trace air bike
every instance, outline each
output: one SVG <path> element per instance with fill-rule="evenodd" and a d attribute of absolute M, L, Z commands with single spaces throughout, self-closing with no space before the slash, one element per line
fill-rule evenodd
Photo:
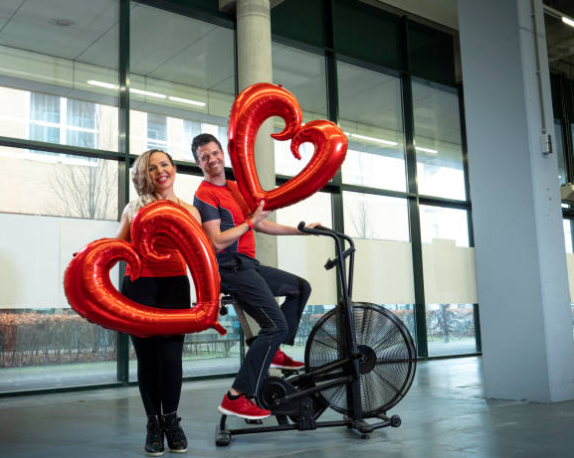
<path fill-rule="evenodd" d="M 383 307 L 375 304 L 352 301 L 353 272 L 355 248 L 352 239 L 346 235 L 320 226 L 313 229 L 306 228 L 302 221 L 297 228 L 303 233 L 332 237 L 336 247 L 336 258 L 328 260 L 324 267 L 328 270 L 337 267 L 342 294 L 339 304 L 320 318 L 311 331 L 305 349 L 305 371 L 301 373 L 286 373 L 283 377 L 269 376 L 261 388 L 257 401 L 260 406 L 271 411 L 279 424 L 272 426 L 260 426 L 263 422 L 246 420 L 247 423 L 259 425 L 238 429 L 230 429 L 226 426 L 227 416 L 223 414 L 216 430 L 216 445 L 227 446 L 234 435 L 293 430 L 312 430 L 325 427 L 344 426 L 357 432 L 366 439 L 374 430 L 390 426 L 399 428 L 402 419 L 397 415 L 388 416 L 387 412 L 403 398 L 411 387 L 416 372 L 416 351 L 412 337 L 407 328 L 399 318 Z M 340 421 L 317 421 L 328 407 L 344 415 Z M 345 250 L 345 241 L 350 246 Z"/>

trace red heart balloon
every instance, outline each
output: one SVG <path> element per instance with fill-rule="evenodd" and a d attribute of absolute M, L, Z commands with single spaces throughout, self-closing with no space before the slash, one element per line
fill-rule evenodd
<path fill-rule="evenodd" d="M 211 243 L 199 224 L 187 211 L 169 201 L 156 201 L 141 209 L 132 222 L 132 244 L 119 239 L 101 239 L 89 244 L 72 259 L 65 273 L 64 284 L 66 295 L 71 306 L 81 315 L 90 321 L 117 331 L 139 336 L 172 335 L 199 332 L 209 328 L 214 328 L 223 335 L 227 332 L 218 322 L 220 282 L 216 258 Z M 169 240 L 171 245 L 178 247 L 190 269 L 197 294 L 197 303 L 192 309 L 160 309 L 144 306 L 128 299 L 117 291 L 110 281 L 109 271 L 120 260 L 126 260 L 132 271 L 132 280 L 139 276 L 141 263 L 138 253 L 153 261 L 162 261 L 171 255 L 155 251 L 155 241 L 161 237 Z"/>
<path fill-rule="evenodd" d="M 267 83 L 257 83 L 247 88 L 239 94 L 233 105 L 230 117 L 228 133 L 228 148 L 234 173 L 239 189 L 251 211 L 255 210 L 261 200 L 265 200 L 265 210 L 273 210 L 294 204 L 310 196 L 324 187 L 335 174 L 345 159 L 347 148 L 347 137 L 337 125 L 327 120 L 315 120 L 301 126 L 302 112 L 295 96 L 280 86 Z M 281 117 L 285 122 L 285 129 L 281 132 L 271 136 L 279 141 L 292 139 L 291 150 L 296 159 L 300 159 L 299 146 L 308 141 L 314 145 L 314 152 L 310 161 L 300 173 L 279 187 L 269 191 L 263 190 L 258 177 L 254 159 L 254 147 L 257 133 L 262 123 L 271 116 Z"/>

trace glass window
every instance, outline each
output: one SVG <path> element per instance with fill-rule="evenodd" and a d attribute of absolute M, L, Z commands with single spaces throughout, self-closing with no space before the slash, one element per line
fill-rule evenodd
<path fill-rule="evenodd" d="M 569 219 L 564 219 L 563 221 L 563 225 L 565 241 L 566 252 L 569 253 L 573 253 L 572 231 L 572 221 Z"/>
<path fill-rule="evenodd" d="M 428 304 L 426 307 L 426 318 L 428 346 L 429 356 L 443 356 L 474 353 L 477 351 L 476 346 L 476 337 L 474 317 L 474 306 L 471 304 L 447 304 Z"/>
<path fill-rule="evenodd" d="M 118 145 L 117 129 L 118 123 L 117 97 L 118 89 L 118 8 L 115 2 L 76 0 L 71 11 L 70 3 L 57 0 L 44 0 L 40 9 L 37 2 L 26 2 L 22 4 L 7 4 L 2 11 L 3 18 L 10 18 L 2 26 L 2 42 L 0 46 L 0 79 L 0 135 L 24 139 L 117 151 Z M 55 154 L 43 153 L 50 156 Z"/>
<path fill-rule="evenodd" d="M 558 179 L 560 184 L 566 184 L 567 180 L 565 165 L 564 149 L 562 131 L 562 125 L 560 121 L 556 121 L 554 127 L 555 125 L 555 146 L 558 163 Z"/>
<path fill-rule="evenodd" d="M 52 95 L 35 93 L 30 93 L 30 133 L 29 137 L 31 140 L 55 143 L 59 143 L 60 139 L 60 98 Z"/>
<path fill-rule="evenodd" d="M 476 276 L 474 266 L 474 251 L 469 246 L 468 223 L 467 211 L 463 210 L 420 205 L 421 221 L 421 237 L 423 244 L 423 251 L 425 294 L 428 300 L 433 302 L 426 305 L 426 312 L 428 347 L 430 356 L 441 356 L 476 352 L 473 304 L 478 301 L 476 297 Z M 452 298 L 471 301 L 470 305 L 453 302 Z M 435 303 L 442 300 L 444 303 Z"/>
<path fill-rule="evenodd" d="M 96 108 L 95 104 L 87 102 L 69 99 L 66 105 L 67 110 L 66 143 L 70 145 L 78 146 L 88 148 L 97 148 L 96 135 Z"/>
<path fill-rule="evenodd" d="M 105 237 L 113 237 L 117 228 L 118 200 L 117 162 L 98 159 L 89 165 L 61 162 L 29 160 L 27 151 L 0 147 L 0 167 L 11 170 L 0 182 L 0 193 L 11 197 L 0 201 L 0 225 L 3 229 L 0 244 L 0 271 L 3 277 L 0 303 L 0 391 L 9 391 L 114 382 L 116 378 L 116 333 L 90 323 L 70 309 L 63 291 L 64 272 L 73 255 L 90 242 Z M 117 285 L 118 271 L 115 267 L 110 274 L 113 283 Z"/>
<path fill-rule="evenodd" d="M 147 113 L 147 149 L 164 149 L 168 146 L 167 125 L 167 119 L 165 116 L 157 115 L 153 113 Z"/>
<path fill-rule="evenodd" d="M 421 229 L 421 238 L 423 243 L 432 243 L 433 239 L 445 239 L 454 240 L 457 246 L 464 247 L 469 247 L 468 224 L 467 211 L 463 210 L 440 207 L 420 205 Z"/>
<path fill-rule="evenodd" d="M 23 214 L 48 215 L 64 217 L 109 220 L 117 221 L 118 211 L 118 164 L 114 161 L 93 158 L 89 159 L 67 155 L 65 161 L 42 161 L 36 160 L 38 156 L 51 157 L 47 152 L 30 152 L 13 148 L 0 147 L 0 166 L 11 171 L 0 182 L 0 193 L 10 196 L 10 199 L 0 199 L 0 212 Z"/>
<path fill-rule="evenodd" d="M 339 61 L 337 67 L 339 106 L 339 125 L 347 135 L 349 143 L 347 156 L 342 167 L 342 176 L 345 183 L 406 192 L 406 182 L 400 83 L 398 78 L 358 67 Z"/>
<path fill-rule="evenodd" d="M 409 241 L 410 235 L 407 203 L 406 199 L 357 193 L 345 191 L 343 192 L 345 231 L 348 236 L 366 239 Z"/>
<path fill-rule="evenodd" d="M 137 3 L 132 1 L 130 12 L 131 29 L 130 40 L 130 68 L 131 72 L 130 103 L 130 153 L 139 154 L 151 147 L 165 149 L 177 160 L 194 162 L 190 149 L 192 137 L 199 133 L 208 132 L 218 137 L 225 150 L 227 145 L 226 130 L 229 115 L 235 96 L 235 64 L 233 31 L 225 28 Z"/>
<path fill-rule="evenodd" d="M 326 261 L 334 256 L 334 247 L 333 240 L 328 237 L 312 237 L 279 237 L 277 241 L 278 245 L 278 267 L 306 279 L 311 284 L 312 292 L 307 305 L 303 312 L 292 352 L 292 357 L 304 359 L 305 344 L 312 328 L 318 319 L 337 303 L 335 269 L 327 271 L 323 267 Z M 318 222 L 327 227 L 331 227 L 331 194 L 319 192 L 302 201 L 291 206 L 277 210 L 277 223 L 296 227 L 301 221 L 308 223 Z"/>
<path fill-rule="evenodd" d="M 281 85 L 296 97 L 303 113 L 303 124 L 315 119 L 327 119 L 327 100 L 325 66 L 325 61 L 323 56 L 300 50 L 274 42 L 272 46 L 273 60 L 273 75 L 274 83 Z M 299 173 L 310 160 L 314 150 L 312 145 L 308 143 L 301 145 L 300 149 L 302 160 L 296 160 L 293 156 L 290 149 L 290 141 L 280 141 L 274 140 L 275 160 L 275 169 L 277 174 L 293 176 Z M 279 133 L 284 127 L 283 119 L 275 118 L 274 131 Z"/>
<path fill-rule="evenodd" d="M 460 200 L 466 200 L 466 193 L 464 175 L 458 95 L 443 91 L 424 84 L 413 82 L 412 86 L 414 117 L 418 188 L 420 194 L 425 195 Z"/>

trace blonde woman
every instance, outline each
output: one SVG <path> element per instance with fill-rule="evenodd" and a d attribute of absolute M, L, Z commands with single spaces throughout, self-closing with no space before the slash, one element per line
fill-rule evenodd
<path fill-rule="evenodd" d="M 182 453 L 187 451 L 187 439 L 180 425 L 180 419 L 177 414 L 182 382 L 182 358 L 184 335 L 146 338 L 131 336 L 138 362 L 138 382 L 141 396 L 148 419 L 145 452 L 148 456 L 161 456 L 164 452 L 164 434 L 171 452 Z M 141 277 L 132 282 L 128 268 L 122 286 L 122 294 L 134 301 L 144 305 L 159 308 L 187 308 L 191 306 L 190 289 L 186 263 L 177 249 L 166 242 L 161 251 L 172 251 L 172 256 L 167 262 L 153 263 L 142 259 Z M 123 211 L 116 237 L 125 240 L 130 240 L 130 227 L 133 217 L 144 205 L 157 200 L 169 200 L 184 208 L 201 224 L 201 219 L 196 208 L 178 198 L 173 189 L 176 172 L 176 168 L 170 155 L 163 151 L 153 149 L 147 151 L 137 158 L 132 169 L 132 180 L 139 197 L 128 204 Z"/>

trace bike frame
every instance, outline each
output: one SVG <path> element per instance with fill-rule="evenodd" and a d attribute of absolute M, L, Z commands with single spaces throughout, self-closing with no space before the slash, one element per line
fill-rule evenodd
<path fill-rule="evenodd" d="M 341 324 L 338 328 L 341 340 L 344 344 L 340 349 L 340 359 L 331 364 L 339 363 L 347 377 L 338 380 L 338 384 L 347 383 L 347 404 L 351 418 L 355 421 L 363 420 L 362 414 L 359 378 L 359 362 L 354 325 L 354 313 L 351 298 L 353 283 L 354 259 L 355 249 L 353 240 L 348 236 L 331 229 L 320 226 L 313 228 L 306 228 L 303 221 L 297 227 L 303 233 L 330 237 L 334 240 L 336 249 L 336 257 L 327 261 L 325 268 L 329 269 L 336 266 L 340 281 L 342 294 L 337 312 L 337 318 Z M 337 386 L 332 382 L 307 391 L 321 391 L 332 386 Z M 305 375 L 312 377 L 316 373 L 327 372 L 320 368 Z M 344 241 L 349 243 L 349 248 L 344 250 Z M 348 274 L 346 263 L 347 258 L 349 259 Z"/>
<path fill-rule="evenodd" d="M 400 419 L 389 418 L 384 414 L 379 414 L 380 422 L 370 424 L 363 420 L 360 384 L 360 361 L 361 355 L 357 348 L 354 324 L 354 312 L 351 298 L 353 283 L 354 257 L 355 249 L 353 240 L 346 235 L 325 227 L 306 228 L 302 221 L 297 227 L 302 233 L 331 237 L 335 242 L 337 256 L 333 259 L 329 259 L 324 267 L 328 270 L 336 266 L 341 286 L 342 296 L 336 309 L 337 329 L 340 334 L 339 359 L 326 364 L 308 372 L 290 377 L 286 381 L 295 385 L 299 382 L 320 382 L 320 385 L 305 389 L 300 389 L 275 401 L 276 407 L 301 399 L 303 410 L 308 412 L 310 402 L 304 399 L 314 394 L 336 386 L 346 385 L 348 415 L 341 421 L 315 422 L 324 410 L 315 412 L 314 418 L 300 417 L 300 424 L 289 424 L 285 415 L 275 415 L 279 424 L 275 426 L 254 427 L 242 429 L 227 429 L 225 425 L 227 416 L 223 414 L 216 432 L 216 445 L 228 445 L 232 436 L 245 434 L 291 430 L 307 430 L 335 426 L 346 426 L 355 429 L 365 437 L 376 429 L 400 425 Z M 349 244 L 349 248 L 344 249 L 345 241 Z M 340 368 L 341 372 L 331 373 Z M 348 269 L 346 262 L 349 258 Z"/>

